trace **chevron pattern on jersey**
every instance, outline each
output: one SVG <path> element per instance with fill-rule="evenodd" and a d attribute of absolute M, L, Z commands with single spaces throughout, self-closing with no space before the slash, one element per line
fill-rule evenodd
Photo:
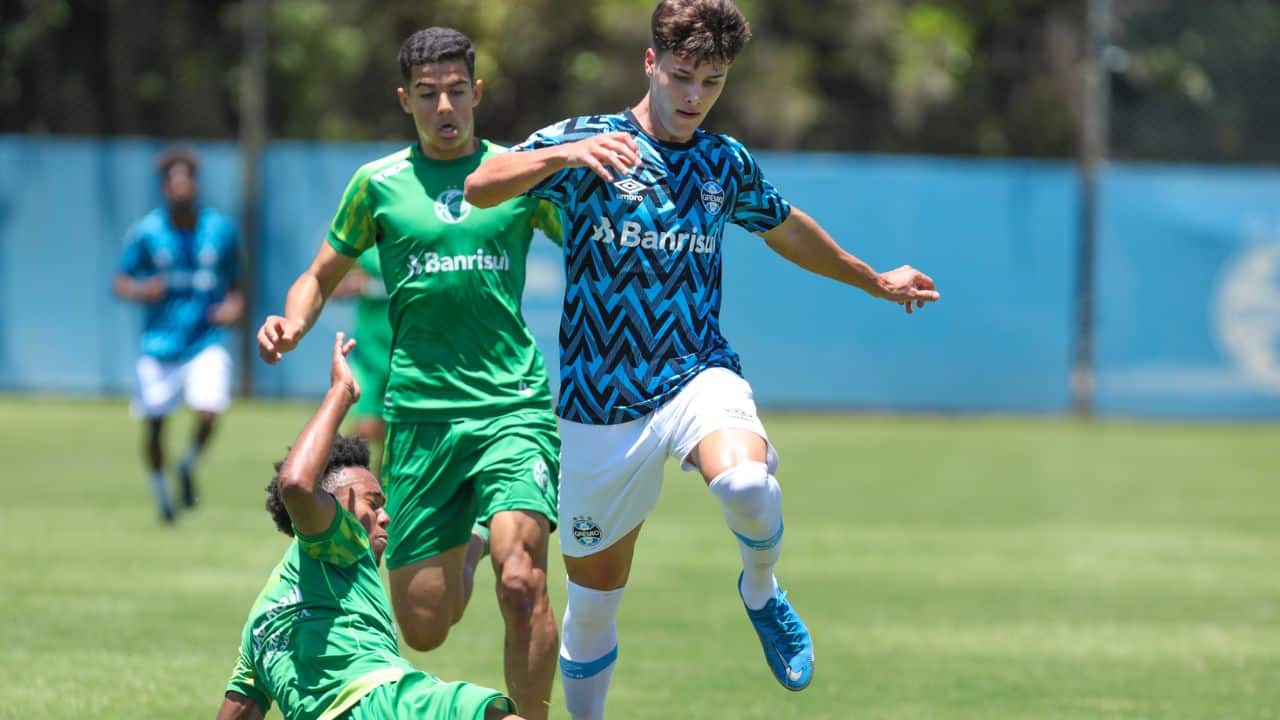
<path fill-rule="evenodd" d="M 570 421 L 591 424 L 613 424 L 635 420 L 659 408 L 704 368 L 724 367 L 740 373 L 738 358 L 720 332 L 722 245 L 726 223 L 734 223 L 756 233 L 768 230 L 785 221 L 791 207 L 762 176 L 754 159 L 740 143 L 728 137 L 699 130 L 688 144 L 665 143 L 645 134 L 629 113 L 571 118 L 539 131 L 513 150 L 531 150 L 579 140 L 599 133 L 621 131 L 634 135 L 644 164 L 630 175 L 608 183 L 586 168 L 565 169 L 551 176 L 528 193 L 559 205 L 564 210 L 566 286 L 560 332 L 561 386 L 557 413 Z"/>

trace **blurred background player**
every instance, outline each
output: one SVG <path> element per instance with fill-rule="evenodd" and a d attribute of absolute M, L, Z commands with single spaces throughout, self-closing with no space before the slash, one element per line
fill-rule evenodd
<path fill-rule="evenodd" d="M 685 471 L 699 469 L 738 543 L 743 570 L 736 584 L 773 676 L 789 691 L 804 690 L 813 676 L 813 647 L 809 632 L 773 576 L 784 536 L 780 487 L 774 475 L 777 462 L 736 355 L 720 332 L 721 241 L 728 222 L 760 235 L 773 250 L 796 265 L 912 309 L 939 298 L 931 279 L 908 266 L 880 274 L 840 248 L 814 220 L 789 204 L 765 178 L 751 153 L 734 138 L 698 129 L 720 95 L 731 63 L 751 36 L 747 21 L 730 0 L 663 0 L 651 15 L 652 44 L 644 56 L 649 89 L 636 105 L 622 113 L 571 118 L 537 132 L 512 152 L 489 160 L 467 179 L 467 199 L 482 208 L 521 194 L 553 201 L 565 214 L 567 280 L 560 336 L 561 382 L 558 406 L 563 444 L 560 512 L 572 523 L 561 544 L 569 578 L 560 660 L 567 709 L 575 719 L 603 718 L 609 680 L 618 655 L 616 619 L 641 527 L 659 497 L 666 456 L 676 456 Z"/>
<path fill-rule="evenodd" d="M 545 719 L 555 672 L 556 623 L 545 588 L 549 535 L 556 525 L 559 443 L 544 362 L 521 312 L 527 254 L 535 228 L 559 242 L 561 226 L 554 206 L 532 198 L 516 198 L 491 209 L 476 209 L 463 200 L 463 181 L 482 161 L 506 150 L 475 136 L 473 112 L 483 94 L 483 82 L 475 78 L 471 40 L 452 28 L 428 28 L 411 35 L 402 45 L 399 58 L 405 86 L 397 90 L 402 109 L 413 117 L 419 140 L 410 147 L 361 167 L 351 180 L 327 237 L 311 265 L 290 287 L 283 316 L 269 316 L 258 333 L 259 351 L 265 362 L 274 363 L 297 346 L 356 257 L 376 247 L 388 293 L 393 342 L 384 417 L 388 420 L 382 479 L 391 516 L 387 559 L 395 617 L 408 646 L 424 652 L 440 646 L 467 606 L 487 527 L 499 606 L 505 622 L 505 675 L 509 692 L 530 719 Z"/>
<path fill-rule="evenodd" d="M 354 335 L 358 342 L 350 358 L 352 371 L 362 389 L 361 397 L 352 410 L 352 432 L 370 445 L 372 457 L 371 468 L 377 476 L 380 471 L 380 460 L 386 429 L 382 416 L 388 379 L 392 336 L 392 331 L 388 315 L 388 296 L 381 272 L 379 252 L 364 252 L 335 289 L 332 298 L 354 298 L 356 303 Z"/>
<path fill-rule="evenodd" d="M 235 324 L 244 312 L 243 296 L 237 288 L 238 261 L 235 224 L 212 207 L 199 205 L 198 194 L 199 157 L 186 147 L 172 147 L 159 155 L 155 164 L 163 187 L 164 205 L 151 211 L 130 229 L 113 289 L 119 297 L 145 306 L 134 410 L 146 420 L 145 457 L 157 506 L 164 522 L 173 522 L 174 513 L 164 473 L 163 429 L 166 417 L 176 408 L 180 393 L 196 414 L 195 431 L 177 466 L 183 507 L 194 507 L 198 498 L 194 475 L 195 465 L 213 432 L 217 418 L 230 403 L 232 360 L 226 348 L 223 327 Z"/>
<path fill-rule="evenodd" d="M 387 541 L 388 517 L 382 488 L 369 470 L 369 450 L 361 438 L 337 436 L 340 423 L 362 393 L 344 358 L 356 343 L 338 333 L 332 350 L 330 390 L 282 462 L 276 464 L 277 475 L 268 486 L 267 508 L 280 531 L 294 539 L 254 604 L 243 629 L 240 653 L 217 720 L 261 720 L 275 701 L 286 720 L 334 719 L 355 720 L 494 720 L 515 718 L 511 701 L 498 691 L 462 682 L 447 683 L 416 669 L 401 656 L 379 569 Z"/>

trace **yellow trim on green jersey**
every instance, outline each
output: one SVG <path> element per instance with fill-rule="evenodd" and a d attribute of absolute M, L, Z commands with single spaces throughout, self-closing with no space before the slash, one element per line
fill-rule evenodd
<path fill-rule="evenodd" d="M 251 699 L 264 715 L 271 709 L 271 699 L 258 679 L 252 663 L 242 651 L 239 655 L 226 689 L 227 692 L 235 692 Z"/>
<path fill-rule="evenodd" d="M 300 550 L 306 553 L 310 558 L 343 568 L 350 567 L 369 552 L 369 540 L 366 532 L 356 517 L 340 505 L 335 500 L 335 516 L 328 529 L 316 536 L 306 536 L 294 529 Z"/>
<path fill-rule="evenodd" d="M 354 705 L 361 699 L 374 689 L 385 684 L 398 681 L 405 673 L 404 668 L 390 667 L 370 672 L 354 680 L 342 689 L 335 701 L 315 720 L 332 720 Z"/>

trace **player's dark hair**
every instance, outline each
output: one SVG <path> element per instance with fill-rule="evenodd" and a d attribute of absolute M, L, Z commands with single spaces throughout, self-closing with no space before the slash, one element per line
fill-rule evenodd
<path fill-rule="evenodd" d="M 321 481 L 321 488 L 331 492 L 334 488 L 333 482 L 345 468 L 353 467 L 369 469 L 370 453 L 367 443 L 357 436 L 338 436 L 334 439 Z M 290 537 L 294 536 L 293 525 L 282 498 L 279 472 L 285 460 L 274 463 L 276 474 L 266 488 L 267 496 L 265 506 L 279 530 Z"/>
<path fill-rule="evenodd" d="M 191 176 L 197 177 L 200 163 L 198 154 L 190 147 L 183 145 L 176 145 L 167 148 L 157 155 L 155 162 L 155 169 L 162 179 L 166 178 L 171 168 L 177 165 L 184 165 Z"/>
<path fill-rule="evenodd" d="M 464 60 L 469 77 L 474 83 L 475 75 L 475 51 L 471 41 L 466 35 L 452 28 L 431 27 L 417 31 L 404 41 L 399 51 L 398 59 L 403 79 L 406 83 L 410 81 L 412 70 L 416 66 L 432 64 L 459 59 Z"/>
<path fill-rule="evenodd" d="M 731 64 L 738 53 L 752 37 L 748 21 L 731 0 L 662 0 L 654 10 L 651 19 L 652 47 L 657 53 L 670 52 L 678 57 L 697 62 L 709 62 L 726 65 Z"/>

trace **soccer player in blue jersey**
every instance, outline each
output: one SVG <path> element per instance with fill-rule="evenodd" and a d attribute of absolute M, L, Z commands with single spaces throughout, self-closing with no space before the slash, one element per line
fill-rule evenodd
<path fill-rule="evenodd" d="M 218 416 L 229 406 L 232 360 L 224 345 L 223 327 L 239 322 L 245 304 L 236 284 L 238 265 L 235 227 L 229 219 L 211 207 L 198 205 L 198 156 L 188 148 L 175 147 L 162 153 L 157 161 L 166 206 L 152 210 L 130 229 L 113 289 L 119 297 L 145 306 L 140 358 L 137 362 L 137 392 L 132 409 L 146 420 L 146 458 L 155 499 L 162 519 L 171 523 L 175 516 L 164 473 L 163 429 L 166 416 L 175 409 L 181 392 L 198 417 L 194 434 L 178 466 L 183 505 L 190 508 L 198 502 L 193 470 L 213 431 Z"/>
<path fill-rule="evenodd" d="M 784 530 L 775 457 L 738 362 L 719 328 L 721 243 L 727 222 L 761 235 L 769 246 L 792 263 L 912 309 L 939 298 L 932 279 L 907 265 L 881 274 L 840 248 L 812 218 L 790 205 L 764 177 L 751 152 L 731 137 L 698 129 L 720 94 L 733 59 L 750 37 L 748 22 L 730 0 L 662 0 L 652 14 L 652 46 L 644 53 L 649 92 L 632 108 L 617 114 L 571 118 L 537 132 L 513 152 L 487 160 L 466 181 L 466 199 L 481 208 L 523 193 L 558 204 L 565 221 L 566 290 L 560 335 L 562 464 L 560 512 L 568 531 L 561 539 L 569 580 L 559 659 L 568 709 L 574 718 L 600 718 L 617 650 L 616 616 L 641 524 L 657 501 L 666 455 L 675 455 L 685 470 L 698 469 L 720 502 L 744 563 L 737 586 L 775 678 L 790 691 L 806 688 L 813 672 L 813 647 L 808 632 L 774 578 Z"/>

